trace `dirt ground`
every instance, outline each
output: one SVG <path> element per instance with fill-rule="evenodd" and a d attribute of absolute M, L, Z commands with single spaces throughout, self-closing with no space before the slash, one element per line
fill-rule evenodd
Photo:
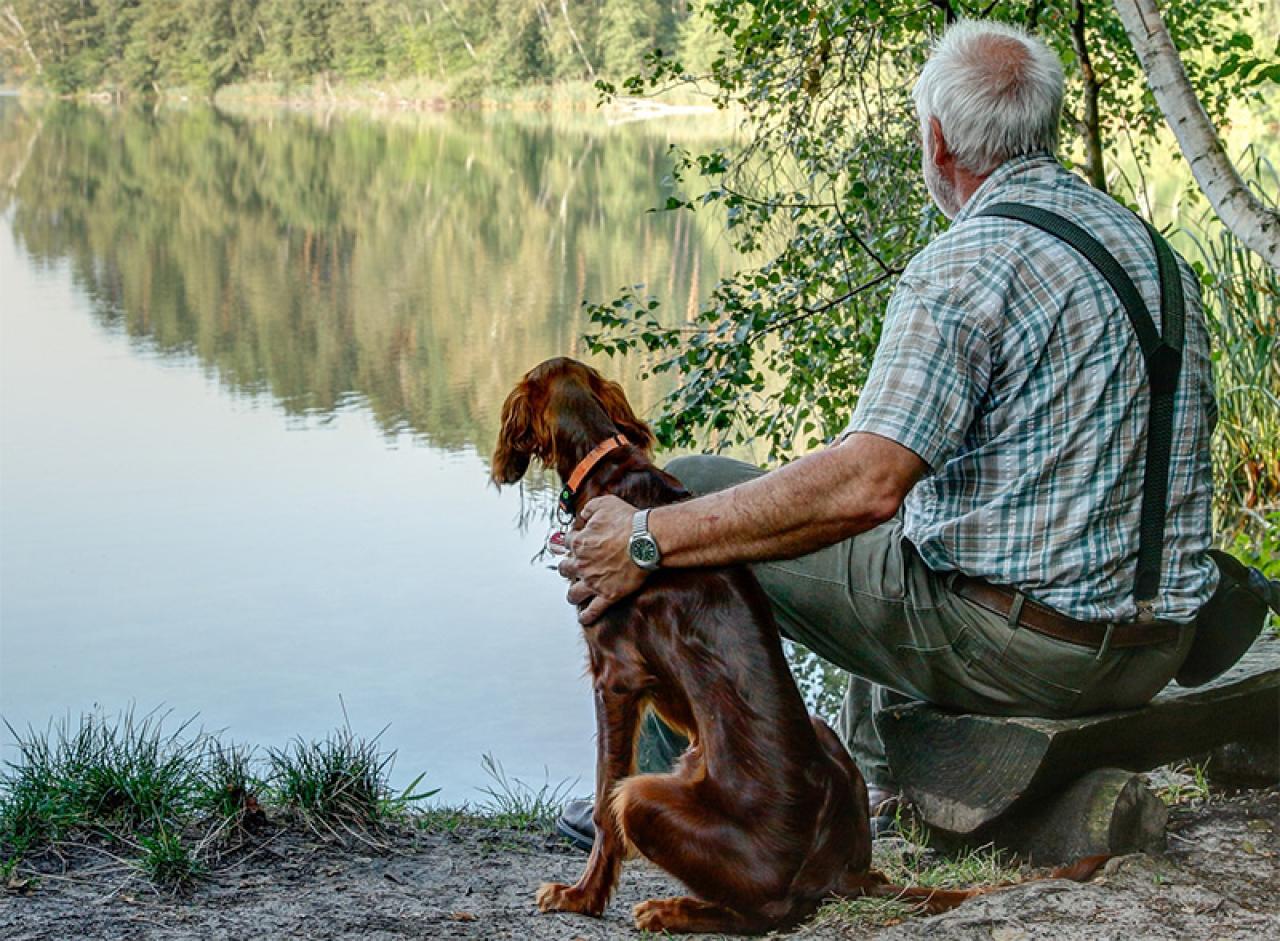
<path fill-rule="evenodd" d="M 0 937 L 6 941 L 254 939 L 542 939 L 566 941 L 643 937 L 629 927 L 630 906 L 645 898 L 679 893 L 673 881 L 642 861 L 628 865 L 616 899 L 602 919 L 536 913 L 532 893 L 541 880 L 573 881 L 586 857 L 554 839 L 509 831 L 462 829 L 453 833 L 402 834 L 388 852 L 374 853 L 327 845 L 291 830 L 265 835 L 259 844 L 213 872 L 185 897 L 159 895 L 115 860 L 91 849 L 75 850 L 61 860 L 46 857 L 40 877 L 18 877 L 0 891 Z M 960 939 L 995 941 L 1102 939 L 1280 939 L 1280 790 L 1272 787 L 1172 812 L 1167 855 L 1117 857 L 1088 885 L 1043 880 L 973 900 L 942 916 L 910 918 L 895 925 L 877 927 L 819 918 L 790 935 L 795 938 Z"/>

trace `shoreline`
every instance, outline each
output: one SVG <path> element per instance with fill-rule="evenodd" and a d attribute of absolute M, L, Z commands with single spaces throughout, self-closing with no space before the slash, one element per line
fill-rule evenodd
<path fill-rule="evenodd" d="M 571 883 L 581 875 L 588 857 L 554 832 L 567 792 L 562 786 L 532 789 L 508 776 L 489 758 L 494 784 L 482 808 L 422 805 L 438 791 L 421 789 L 422 776 L 398 793 L 386 781 L 393 756 L 344 726 L 318 741 L 295 740 L 284 750 L 236 745 L 185 725 L 165 731 L 163 715 L 126 713 L 116 717 L 87 714 L 21 740 L 21 759 L 0 775 L 0 937 L 10 941 L 151 941 L 293 936 L 380 941 L 415 938 L 575 941 L 646 937 L 632 928 L 631 905 L 684 892 L 677 881 L 642 858 L 625 867 L 615 900 L 600 918 L 538 914 L 533 895 L 544 881 Z M 945 888 L 995 888 L 937 917 L 897 899 L 832 900 L 788 937 L 832 941 L 848 938 L 1085 941 L 1102 936 L 1169 939 L 1280 937 L 1280 785 L 1244 790 L 1213 788 L 1200 767 L 1183 766 L 1159 772 L 1157 787 L 1170 811 L 1165 852 L 1115 857 L 1088 883 L 1043 879 L 1045 869 L 989 846 L 941 854 L 909 812 L 899 818 L 899 835 L 874 841 L 872 865 L 894 883 Z"/>
<path fill-rule="evenodd" d="M 584 941 L 647 937 L 632 927 L 631 907 L 642 899 L 680 894 L 678 883 L 642 859 L 626 864 L 615 898 L 601 917 L 538 914 L 533 895 L 542 881 L 573 882 L 588 858 L 543 831 L 506 827 L 484 820 L 394 830 L 380 846 L 329 839 L 271 818 L 255 828 L 252 838 L 227 850 L 216 865 L 185 893 L 159 891 L 86 840 L 0 883 L 0 935 L 11 941 L 61 941 L 72 936 L 90 941 L 192 941 L 212 937 L 291 937 L 400 941 L 407 938 Z M 786 937 L 811 941 L 1006 938 L 1021 941 L 1086 941 L 1107 936 L 1157 939 L 1266 937 L 1280 931 L 1280 792 L 1273 788 L 1172 808 L 1170 848 L 1163 856 L 1136 854 L 1112 859 L 1101 874 L 1085 884 L 1051 881 L 1011 886 L 971 900 L 948 913 L 930 917 L 892 900 L 835 901 Z M 935 854 L 902 839 L 876 841 L 875 866 L 884 868 Z M 969 886 L 994 881 L 972 873 L 959 879 Z"/>
<path fill-rule="evenodd" d="M 288 84 L 277 82 L 245 82 L 224 86 L 211 95 L 183 87 L 164 88 L 155 93 L 139 94 L 107 89 L 56 94 L 29 85 L 0 89 L 2 96 L 23 99 L 68 101 L 99 105 L 125 106 L 137 103 L 162 104 L 204 104 L 221 109 L 256 107 L 311 112 L 416 113 L 530 111 L 557 112 L 600 112 L 610 125 L 675 117 L 720 114 L 726 111 L 694 95 L 669 95 L 659 98 L 618 95 L 605 102 L 593 85 L 581 82 L 528 86 L 510 89 L 482 88 L 461 90 L 441 83 L 406 80 L 402 81 Z"/>

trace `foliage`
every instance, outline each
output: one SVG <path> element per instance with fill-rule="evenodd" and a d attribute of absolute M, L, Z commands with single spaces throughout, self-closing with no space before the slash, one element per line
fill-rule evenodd
<path fill-rule="evenodd" d="M 476 87 L 628 75 L 651 47 L 680 48 L 697 58 L 707 37 L 701 32 L 681 33 L 680 25 L 690 17 L 688 3 L 649 0 L 264 0 L 13 0 L 5 5 L 11 15 L 0 19 L 0 67 L 59 93 L 100 89 L 149 92 L 178 85 L 210 93 L 229 83 L 247 80 L 382 79 L 416 75 Z"/>
<path fill-rule="evenodd" d="M 749 265 L 718 283 L 708 303 L 691 319 L 674 322 L 643 289 L 627 288 L 611 301 L 588 305 L 597 330 L 587 338 L 594 349 L 603 353 L 644 352 L 653 371 L 679 377 L 658 421 L 658 437 L 666 446 L 755 446 L 758 458 L 775 461 L 815 447 L 841 430 L 866 374 L 889 293 L 911 255 L 946 225 L 928 199 L 920 179 L 917 125 L 908 90 L 927 52 L 927 41 L 952 17 L 974 12 L 962 3 L 840 2 L 816 6 L 792 0 L 713 0 L 702 7 L 729 51 L 712 62 L 709 77 L 717 101 L 745 113 L 744 145 L 732 152 L 677 153 L 674 177 L 678 190 L 662 208 L 684 212 L 715 204 L 724 210 L 729 241 Z M 1091 138 L 1111 160 L 1119 140 L 1140 157 L 1150 151 L 1161 120 L 1118 19 L 1108 5 L 1061 0 L 997 2 L 982 8 L 985 16 L 1034 25 L 1063 58 L 1069 72 L 1069 103 L 1085 95 L 1080 56 L 1087 56 L 1096 80 L 1096 119 L 1070 106 L 1062 128 L 1072 154 Z M 1178 1 L 1164 5 L 1171 31 L 1180 46 L 1198 48 L 1187 67 L 1212 116 L 1220 118 L 1231 99 L 1262 94 L 1257 67 L 1230 69 L 1231 57 L 1254 47 L 1242 9 L 1235 3 Z M 677 57 L 654 52 L 644 73 L 621 85 L 632 94 L 697 81 Z M 599 85 L 607 97 L 619 88 L 606 80 Z"/>
<path fill-rule="evenodd" d="M 1228 532 L 1246 532 L 1257 538 L 1264 529 L 1260 514 L 1280 511 L 1280 334 L 1277 330 L 1277 316 L 1280 311 L 1280 273 L 1246 250 L 1232 234 L 1215 226 L 1207 212 L 1182 228 L 1195 250 L 1191 257 L 1201 277 L 1212 343 L 1220 418 L 1215 434 L 1213 456 L 1220 528 Z M 1280 175 L 1267 160 L 1254 156 L 1251 176 L 1258 181 L 1261 197 L 1275 207 L 1280 199 Z"/>
<path fill-rule="evenodd" d="M 848 682 L 848 674 L 831 667 L 822 659 L 808 649 L 784 638 L 783 647 L 791 670 L 809 711 L 831 724 L 835 722 L 844 699 Z"/>

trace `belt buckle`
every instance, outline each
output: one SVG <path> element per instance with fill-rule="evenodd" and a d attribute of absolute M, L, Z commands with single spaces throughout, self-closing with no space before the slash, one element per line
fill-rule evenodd
<path fill-rule="evenodd" d="M 1155 621 L 1156 617 L 1155 612 L 1155 599 L 1146 599 L 1136 601 L 1137 612 L 1136 623 L 1149 623 Z"/>

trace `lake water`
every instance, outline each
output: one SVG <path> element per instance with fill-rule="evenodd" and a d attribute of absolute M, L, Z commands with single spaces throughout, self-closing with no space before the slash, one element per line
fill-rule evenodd
<path fill-rule="evenodd" d="M 296 736 L 320 738 L 349 715 L 352 728 L 397 750 L 396 783 L 421 773 L 450 802 L 478 799 L 484 752 L 529 783 L 579 778 L 589 790 L 594 760 L 593 722 L 581 640 L 559 576 L 534 559 L 548 530 L 544 517 L 517 525 L 531 495 L 489 487 L 486 469 L 502 398 L 524 370 L 551 354 L 582 354 L 580 300 L 643 281 L 679 315 L 714 282 L 725 254 L 693 217 L 644 213 L 664 200 L 668 144 L 708 133 L 703 118 L 609 128 L 599 116 L 439 115 L 381 119 L 274 114 L 233 116 L 207 109 L 114 110 L 0 99 L 0 716 L 19 729 L 90 709 L 166 709 L 237 741 L 280 747 Z M 661 389 L 636 386 L 626 366 L 602 364 L 650 411 Z M 13 759 L 12 738 L 0 732 L 0 757 Z"/>

